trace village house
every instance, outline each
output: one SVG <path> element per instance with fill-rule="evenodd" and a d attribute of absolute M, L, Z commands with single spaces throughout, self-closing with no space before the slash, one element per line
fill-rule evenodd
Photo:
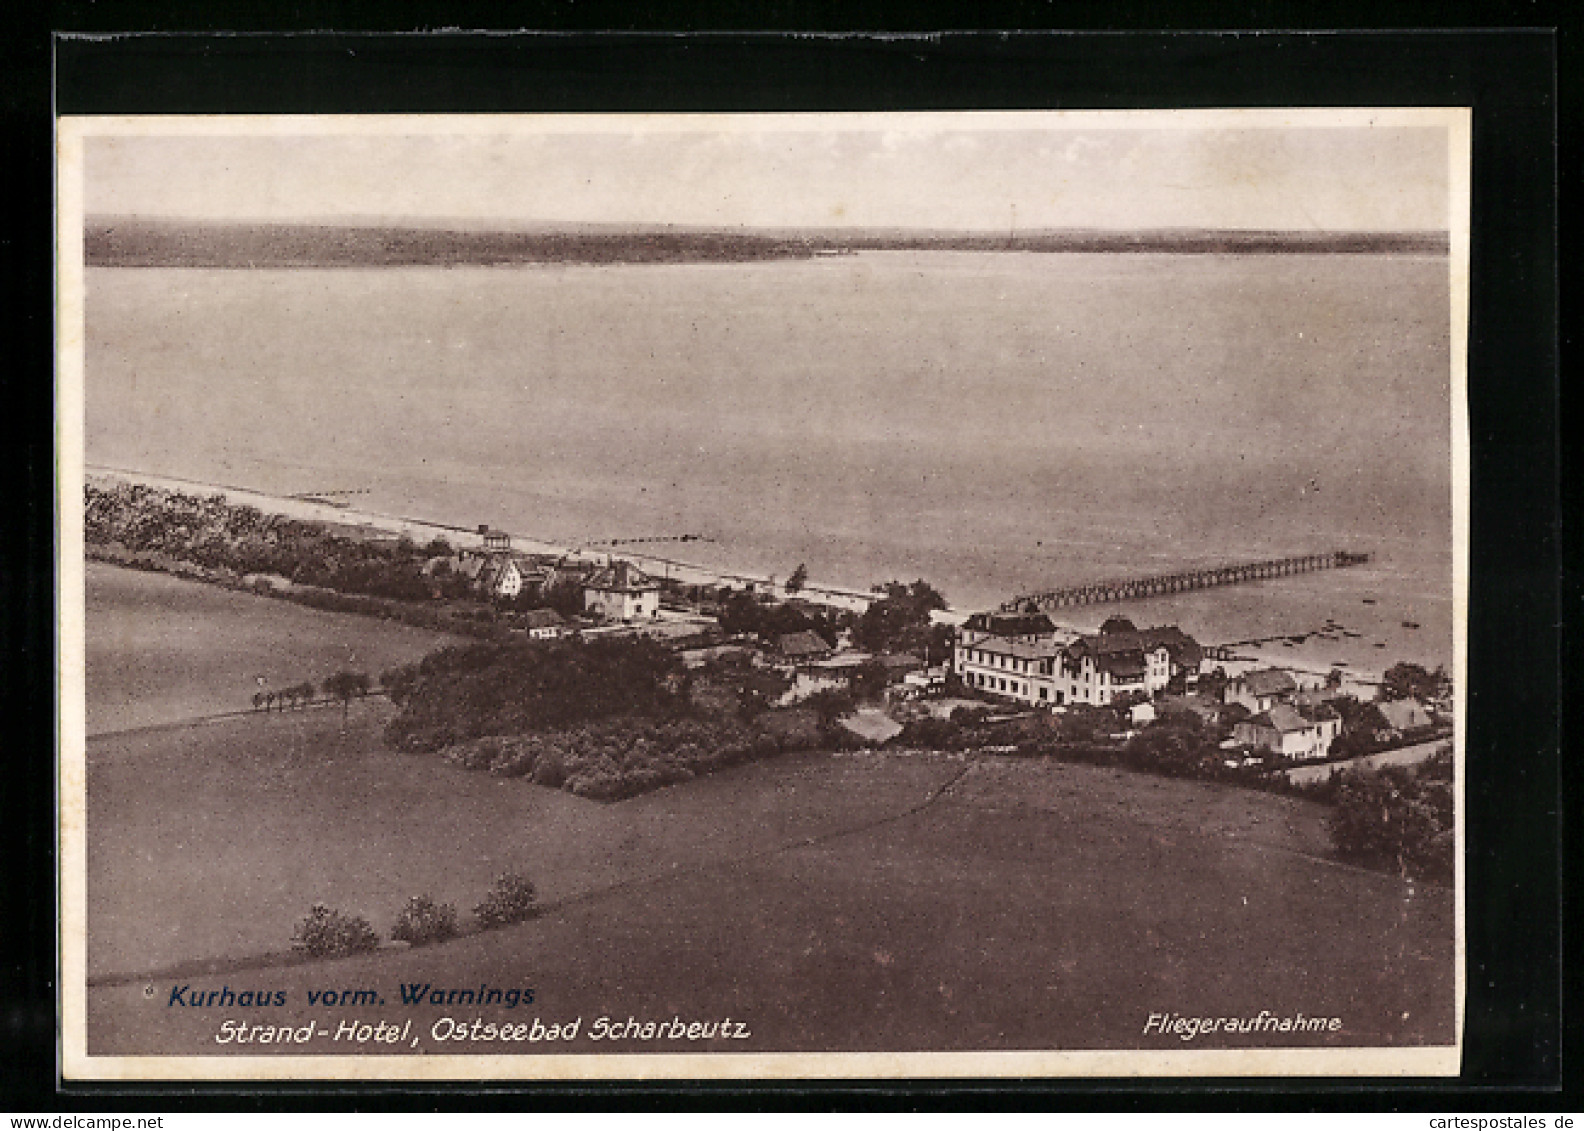
<path fill-rule="evenodd" d="M 776 641 L 776 649 L 784 659 L 794 661 L 804 661 L 822 658 L 831 654 L 831 648 L 822 637 L 810 629 L 781 635 Z"/>
<path fill-rule="evenodd" d="M 1433 720 L 1422 704 L 1410 699 L 1378 701 L 1374 706 L 1388 729 L 1382 739 L 1392 741 L 1412 732 L 1429 728 L 1433 725 Z"/>
<path fill-rule="evenodd" d="M 567 630 L 565 621 L 555 609 L 541 608 L 528 611 L 520 615 L 524 630 L 530 639 L 556 639 L 565 634 Z"/>
<path fill-rule="evenodd" d="M 1280 703 L 1289 703 L 1298 691 L 1297 683 L 1289 672 L 1274 667 L 1246 672 L 1228 683 L 1225 693 L 1225 702 L 1241 704 L 1254 715 L 1267 712 Z"/>
<path fill-rule="evenodd" d="M 617 561 L 607 567 L 597 570 L 584 581 L 584 609 L 605 620 L 622 621 L 651 620 L 659 616 L 659 583 L 628 562 Z"/>
<path fill-rule="evenodd" d="M 1335 738 L 1341 733 L 1341 718 L 1333 708 L 1323 705 L 1302 711 L 1288 703 L 1277 703 L 1268 710 L 1236 724 L 1233 736 L 1234 742 L 1294 759 L 1312 760 L 1326 757 Z"/>

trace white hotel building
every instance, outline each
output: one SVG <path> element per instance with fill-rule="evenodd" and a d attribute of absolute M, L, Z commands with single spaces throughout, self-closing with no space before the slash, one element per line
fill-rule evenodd
<path fill-rule="evenodd" d="M 968 686 L 1034 705 L 1053 706 L 1080 703 L 1102 706 L 1131 691 L 1152 697 L 1162 691 L 1179 672 L 1197 675 L 1202 654 L 1197 643 L 1174 626 L 1139 630 L 1123 618 L 1110 618 L 1096 635 L 1083 635 L 1056 627 L 1042 614 L 979 614 L 964 624 L 955 647 L 955 669 Z"/>

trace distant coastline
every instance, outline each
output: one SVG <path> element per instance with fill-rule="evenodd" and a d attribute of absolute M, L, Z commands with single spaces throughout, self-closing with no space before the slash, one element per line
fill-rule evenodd
<path fill-rule="evenodd" d="M 999 233 L 874 229 L 769 230 L 577 225 L 483 229 L 472 226 L 188 221 L 106 217 L 87 220 L 84 233 L 85 262 L 93 267 L 261 268 L 358 268 L 392 266 L 499 266 L 525 264 L 629 264 L 726 263 L 815 258 L 878 251 L 1205 254 L 1448 254 L 1449 240 L 1445 232 L 1334 232 L 1174 229 L 1124 231 L 1073 229 Z"/>

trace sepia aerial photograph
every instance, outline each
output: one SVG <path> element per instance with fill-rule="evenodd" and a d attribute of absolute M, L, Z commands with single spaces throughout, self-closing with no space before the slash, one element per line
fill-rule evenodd
<path fill-rule="evenodd" d="M 68 1078 L 479 1079 L 1456 1074 L 1462 1028 L 1462 738 L 1467 506 L 1465 381 L 1469 134 L 1466 111 L 1392 109 L 878 114 L 63 118 L 59 123 L 62 1026 Z"/>

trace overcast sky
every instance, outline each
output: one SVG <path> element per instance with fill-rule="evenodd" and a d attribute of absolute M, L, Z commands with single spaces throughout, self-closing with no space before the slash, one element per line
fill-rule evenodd
<path fill-rule="evenodd" d="M 1160 117 L 1123 128 L 1096 128 L 1094 114 L 1071 126 L 1056 115 L 1000 115 L 980 119 L 934 115 L 891 118 L 579 119 L 482 119 L 438 132 L 434 120 L 380 121 L 377 133 L 338 128 L 334 119 L 305 128 L 270 123 L 268 136 L 214 133 L 213 121 L 185 119 L 175 136 L 97 133 L 85 141 L 84 203 L 86 214 L 219 219 L 457 219 L 472 222 L 615 221 L 736 226 L 891 226 L 997 230 L 1051 227 L 1439 230 L 1449 226 L 1448 132 L 1420 125 L 1228 126 L 1224 117 L 1183 128 Z M 144 119 L 135 128 L 171 130 L 170 120 Z"/>

